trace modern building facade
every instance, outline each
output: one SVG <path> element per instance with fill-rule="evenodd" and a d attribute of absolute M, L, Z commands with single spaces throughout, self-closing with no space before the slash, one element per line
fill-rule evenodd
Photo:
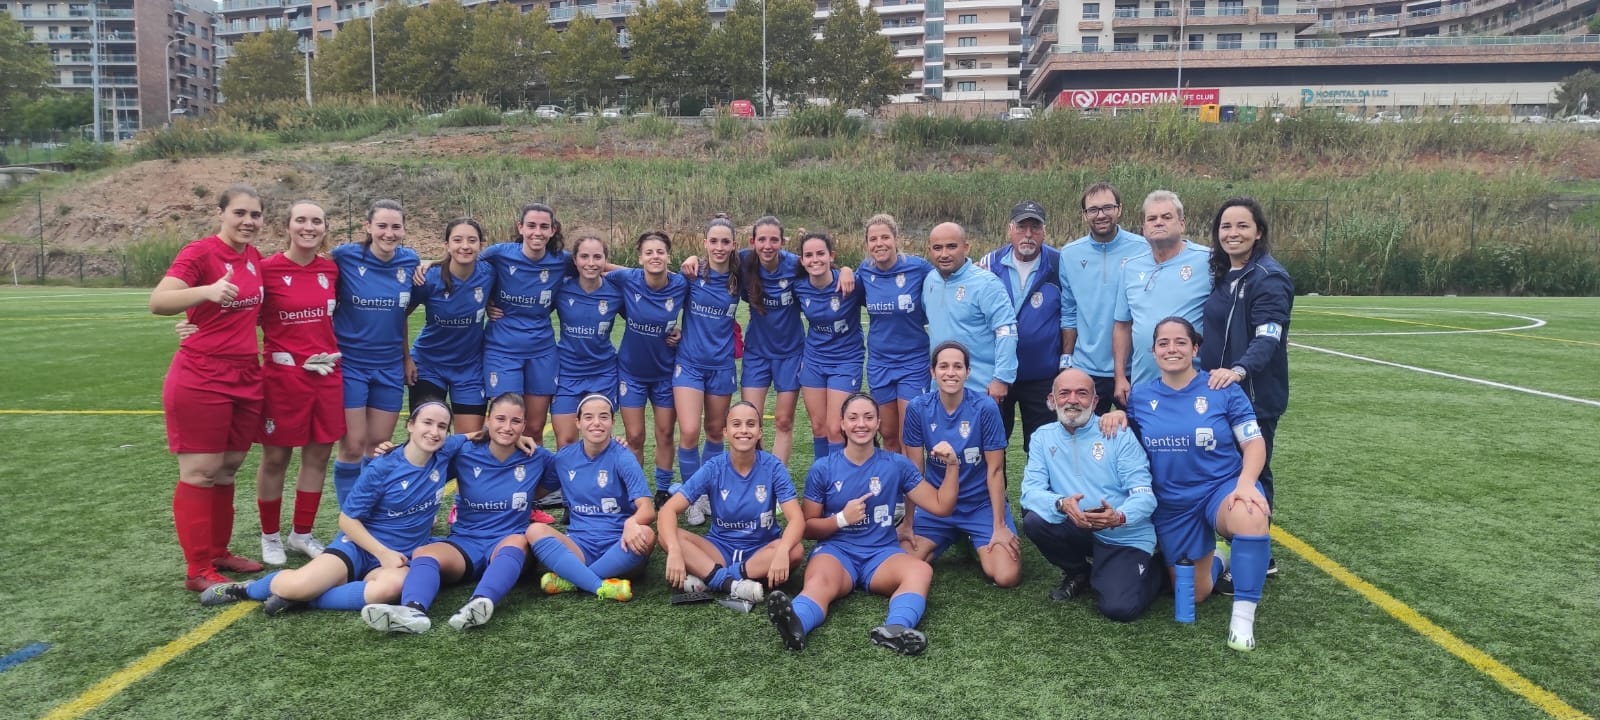
<path fill-rule="evenodd" d="M 215 14 L 196 3 L 165 0 L 0 0 L 0 9 L 19 21 L 37 43 L 48 47 L 57 74 L 55 87 L 92 93 L 98 87 L 102 140 L 129 139 L 140 130 L 165 126 L 173 116 L 206 114 L 217 102 L 214 33 Z"/>

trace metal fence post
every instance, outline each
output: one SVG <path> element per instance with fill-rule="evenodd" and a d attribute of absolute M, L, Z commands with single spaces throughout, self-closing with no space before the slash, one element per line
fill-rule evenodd
<path fill-rule="evenodd" d="M 45 276 L 45 230 L 43 221 L 42 200 L 42 191 L 36 191 L 36 207 L 38 228 L 39 246 L 39 250 L 37 258 L 37 276 L 38 282 L 43 283 Z"/>
<path fill-rule="evenodd" d="M 1475 254 L 1476 250 L 1476 230 L 1478 210 L 1478 201 L 1476 197 L 1472 197 L 1469 201 L 1470 202 L 1469 241 L 1469 253 Z"/>

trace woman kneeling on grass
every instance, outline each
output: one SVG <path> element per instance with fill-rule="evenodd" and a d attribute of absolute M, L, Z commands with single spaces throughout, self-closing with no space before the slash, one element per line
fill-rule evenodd
<path fill-rule="evenodd" d="M 879 427 L 878 403 L 865 393 L 852 394 L 842 408 L 842 429 L 848 442 L 844 450 L 817 461 L 807 476 L 803 506 L 807 537 L 819 540 L 805 571 L 803 592 L 792 600 L 780 590 L 768 595 L 768 615 L 788 649 L 797 651 L 805 648 L 808 633 L 823 622 L 828 605 L 858 588 L 891 597 L 886 623 L 870 631 L 871 642 L 906 655 L 920 654 L 927 646 L 927 637 L 915 628 L 923 614 L 933 571 L 928 563 L 901 550 L 893 523 L 894 508 L 903 498 L 929 512 L 944 517 L 954 510 L 959 492 L 957 455 L 949 442 L 941 442 L 930 451 L 948 468 L 942 484 L 937 489 L 925 481 L 908 458 L 873 447 Z"/>
<path fill-rule="evenodd" d="M 453 583 L 472 576 L 480 578 L 471 600 L 449 619 L 449 624 L 459 631 L 485 624 L 521 575 L 527 553 L 527 520 L 537 485 L 554 485 L 554 454 L 522 436 L 525 408 L 521 394 L 507 392 L 493 399 L 487 419 L 487 437 L 466 445 L 452 463 L 452 476 L 457 478 L 459 490 L 456 499 L 457 517 L 446 540 L 429 544 L 412 553 L 409 569 L 400 592 L 400 604 L 371 603 L 362 609 L 362 619 L 375 630 L 419 634 L 432 628 L 427 613 L 444 580 Z"/>
<path fill-rule="evenodd" d="M 660 545 L 667 554 L 666 579 L 674 587 L 686 591 L 716 590 L 753 603 L 765 598 L 758 578 L 764 577 L 771 588 L 783 584 L 803 559 L 802 536 L 805 524 L 790 475 L 781 461 L 759 448 L 762 435 L 761 414 L 753 404 L 741 400 L 730 407 L 727 418 L 728 452 L 713 457 L 660 508 Z M 710 496 L 710 531 L 705 537 L 678 531 L 677 517 L 690 506 L 689 497 Z M 781 507 L 787 526 L 781 532 L 776 524 L 775 511 Z"/>
<path fill-rule="evenodd" d="M 450 412 L 444 404 L 432 401 L 419 405 L 406 422 L 408 441 L 396 452 L 372 459 L 344 500 L 338 522 L 340 531 L 322 554 L 299 569 L 275 572 L 249 583 L 225 583 L 209 588 L 199 596 L 202 605 L 216 605 L 248 599 L 265 601 L 263 608 L 269 617 L 305 602 L 315 609 L 355 611 L 372 602 L 391 602 L 399 597 L 407 569 L 409 553 L 427 543 L 448 475 L 450 462 L 468 440 L 465 436 L 449 436 Z"/>
<path fill-rule="evenodd" d="M 560 449 L 555 456 L 556 476 L 568 507 L 568 534 L 564 534 L 545 524 L 535 524 L 527 530 L 527 539 L 538 559 L 551 570 L 541 578 L 541 586 L 547 595 L 576 590 L 624 603 L 632 598 L 631 581 L 625 577 L 636 575 L 645 567 L 656 538 L 649 526 L 656 519 L 651 493 L 640 466 L 627 446 L 611 439 L 614 426 L 612 402 L 605 396 L 596 394 L 584 397 L 577 405 L 577 421 L 583 440 Z"/>

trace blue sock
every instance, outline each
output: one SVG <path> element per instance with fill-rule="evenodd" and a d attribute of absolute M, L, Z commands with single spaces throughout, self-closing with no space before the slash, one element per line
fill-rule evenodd
<path fill-rule="evenodd" d="M 901 625 L 912 629 L 917 626 L 924 612 L 926 604 L 926 598 L 920 594 L 908 592 L 895 595 L 890 599 L 888 615 L 885 621 L 885 625 Z"/>
<path fill-rule="evenodd" d="M 704 444 L 702 456 L 702 462 L 707 461 L 724 452 L 724 442 L 714 442 L 707 440 Z"/>
<path fill-rule="evenodd" d="M 699 469 L 702 463 L 699 448 L 687 448 L 679 447 L 677 452 L 680 480 L 687 482 Z"/>
<path fill-rule="evenodd" d="M 506 546 L 497 550 L 474 591 L 474 596 L 482 596 L 497 604 L 507 595 L 520 576 L 525 563 L 526 553 L 518 547 Z"/>
<path fill-rule="evenodd" d="M 800 595 L 793 600 L 791 607 L 796 616 L 800 621 L 803 632 L 808 634 L 823 622 L 825 615 L 823 608 L 806 596 Z"/>
<path fill-rule="evenodd" d="M 441 570 L 436 558 L 424 556 L 411 559 L 409 566 L 409 570 L 403 582 L 400 601 L 402 605 L 416 604 L 426 611 L 437 596 L 441 583 Z"/>
<path fill-rule="evenodd" d="M 830 455 L 838 452 L 842 450 L 844 446 L 843 443 L 838 443 L 828 442 L 827 447 Z"/>
<path fill-rule="evenodd" d="M 344 500 L 359 478 L 362 466 L 356 463 L 349 463 L 336 460 L 333 465 L 333 473 L 334 487 L 338 503 L 342 507 Z"/>
<path fill-rule="evenodd" d="M 829 444 L 827 437 L 818 437 L 814 436 L 812 439 L 813 451 L 813 456 L 816 461 L 826 457 L 828 453 Z"/>
<path fill-rule="evenodd" d="M 620 542 L 612 544 L 609 550 L 589 565 L 589 569 L 598 577 L 604 579 L 621 577 L 630 573 L 646 561 L 647 556 L 642 556 L 631 551 L 622 546 Z"/>
<path fill-rule="evenodd" d="M 536 557 L 551 571 L 585 592 L 592 594 L 601 586 L 602 578 L 598 576 L 560 540 L 552 537 L 546 537 L 535 542 L 532 548 Z"/>
<path fill-rule="evenodd" d="M 731 564 L 727 569 L 730 579 L 735 581 L 745 579 L 745 575 L 743 574 L 744 564 L 743 562 Z"/>
<path fill-rule="evenodd" d="M 310 601 L 309 606 L 314 609 L 340 611 L 359 611 L 367 604 L 364 595 L 366 582 L 358 581 L 335 587 L 325 592 L 317 598 Z"/>
<path fill-rule="evenodd" d="M 734 578 L 731 575 L 727 568 L 721 566 L 717 566 L 706 580 L 707 586 L 720 592 L 727 592 Z"/>
<path fill-rule="evenodd" d="M 1269 537 L 1265 535 L 1235 535 L 1232 542 L 1233 579 L 1235 591 L 1234 599 L 1255 602 L 1260 601 L 1270 557 Z"/>
<path fill-rule="evenodd" d="M 282 571 L 275 571 L 263 577 L 250 582 L 246 585 L 246 594 L 250 599 L 258 601 L 265 601 L 270 595 L 270 585 L 273 578 Z"/>
<path fill-rule="evenodd" d="M 654 472 L 654 484 L 657 492 L 670 492 L 670 487 L 673 483 L 673 472 L 669 467 L 668 469 L 656 468 Z"/>

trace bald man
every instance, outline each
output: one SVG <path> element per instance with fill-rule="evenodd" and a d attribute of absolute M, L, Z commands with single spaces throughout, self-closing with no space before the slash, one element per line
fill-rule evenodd
<path fill-rule="evenodd" d="M 1051 600 L 1068 601 L 1086 595 L 1091 586 L 1098 596 L 1098 609 L 1106 618 L 1127 623 L 1141 616 L 1159 592 L 1161 570 L 1151 560 L 1157 539 L 1151 517 L 1158 503 L 1152 491 L 1148 457 L 1132 431 L 1124 427 L 1109 439 L 1102 434 L 1094 411 L 1097 401 L 1094 379 L 1081 370 L 1067 369 L 1056 375 L 1048 401 L 1058 420 L 1042 427 L 1034 433 L 1022 484 L 1021 503 L 1025 511 L 1024 532 L 1047 560 L 1064 572 L 1060 585 L 1050 593 Z"/>
<path fill-rule="evenodd" d="M 929 236 L 929 259 L 937 272 L 928 275 L 923 286 L 923 300 L 928 318 L 930 349 L 952 339 L 966 347 L 970 356 L 968 386 L 973 391 L 986 394 L 998 404 L 1004 400 L 1016 378 L 1018 341 L 1015 309 L 1003 285 L 993 274 L 976 266 L 968 257 L 970 247 L 961 225 L 946 222 L 934 227 Z"/>

